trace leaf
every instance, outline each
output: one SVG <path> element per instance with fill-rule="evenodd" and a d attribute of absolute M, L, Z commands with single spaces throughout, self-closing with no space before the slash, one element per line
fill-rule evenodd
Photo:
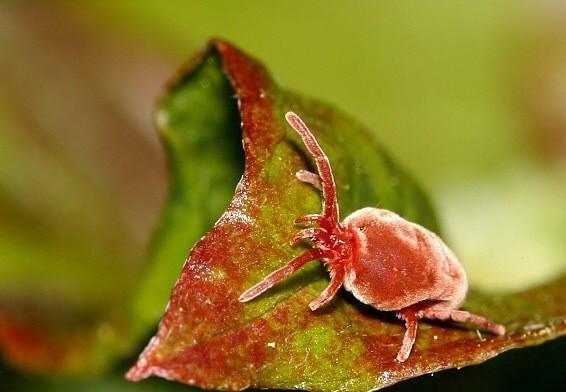
<path fill-rule="evenodd" d="M 226 42 L 215 40 L 175 79 L 159 104 L 157 121 L 168 149 L 173 174 L 172 193 L 154 253 L 155 269 L 161 264 L 175 263 L 167 258 L 185 239 L 206 228 L 215 218 L 208 208 L 215 195 L 229 192 L 229 179 L 241 169 L 236 141 L 244 140 L 245 169 L 227 209 L 217 222 L 193 247 L 173 291 L 167 311 L 155 336 L 126 377 L 135 381 L 154 375 L 205 388 L 238 390 L 246 387 L 361 391 L 380 388 L 420 374 L 479 363 L 510 348 L 534 344 L 566 333 L 564 279 L 522 294 L 491 297 L 472 295 L 466 307 L 506 325 L 510 331 L 506 337 L 498 338 L 443 324 L 421 323 L 414 352 L 404 364 L 394 362 L 405 328 L 390 315 L 367 308 L 343 292 L 323 311 L 311 312 L 307 305 L 327 285 L 328 276 L 321 266 L 313 263 L 249 304 L 242 304 L 236 299 L 246 289 L 302 251 L 287 245 L 297 229 L 292 223 L 297 216 L 321 210 L 320 194 L 294 178 L 296 170 L 313 168 L 298 138 L 284 123 L 282 114 L 291 109 L 305 119 L 329 156 L 335 172 L 342 217 L 364 206 L 381 206 L 438 231 L 432 208 L 419 187 L 397 166 L 358 124 L 327 106 L 278 88 L 262 65 Z M 141 291 L 163 295 L 163 285 L 150 280 Z"/>

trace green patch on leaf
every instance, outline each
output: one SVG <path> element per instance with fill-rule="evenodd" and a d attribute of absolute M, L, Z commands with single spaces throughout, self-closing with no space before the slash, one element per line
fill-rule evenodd
<path fill-rule="evenodd" d="M 163 99 L 155 117 L 168 154 L 172 180 L 168 202 L 149 257 L 150 263 L 140 288 L 132 298 L 134 318 L 139 321 L 137 325 L 141 332 L 149 329 L 161 315 L 181 266 L 191 246 L 212 226 L 225 208 L 234 192 L 235 185 L 243 170 L 243 155 L 240 139 L 233 136 L 240 132 L 237 102 L 229 82 L 219 70 L 220 58 L 216 55 L 210 55 L 191 75 L 183 76 L 183 80 L 189 84 L 189 88 L 174 87 Z M 214 271 L 216 278 L 225 274 L 222 270 Z M 188 111 L 187 106 L 196 109 Z"/>

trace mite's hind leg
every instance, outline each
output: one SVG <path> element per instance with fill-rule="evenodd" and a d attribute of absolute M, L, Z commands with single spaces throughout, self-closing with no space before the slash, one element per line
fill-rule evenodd
<path fill-rule="evenodd" d="M 451 320 L 455 322 L 472 324 L 483 330 L 487 331 L 495 335 L 501 336 L 505 335 L 505 326 L 495 323 L 484 317 L 462 310 L 442 310 L 428 309 L 419 314 L 422 318 L 442 320 Z"/>
<path fill-rule="evenodd" d="M 300 170 L 296 172 L 296 176 L 300 181 L 311 184 L 313 186 L 318 190 L 321 191 L 323 190 L 321 180 L 318 174 L 316 174 L 306 170 Z"/>
<path fill-rule="evenodd" d="M 403 339 L 401 347 L 397 355 L 396 360 L 399 362 L 404 362 L 408 358 L 410 354 L 416 338 L 417 329 L 418 325 L 418 318 L 415 310 L 409 308 L 401 311 L 397 312 L 397 317 L 405 321 L 406 330 Z"/>

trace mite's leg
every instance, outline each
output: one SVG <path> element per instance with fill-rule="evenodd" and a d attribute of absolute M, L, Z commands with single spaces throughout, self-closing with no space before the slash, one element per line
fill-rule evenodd
<path fill-rule="evenodd" d="M 295 219 L 294 223 L 295 225 L 308 224 L 306 225 L 313 224 L 319 224 L 324 221 L 326 220 L 326 218 L 319 214 L 308 214 L 300 216 L 299 217 Z"/>
<path fill-rule="evenodd" d="M 290 126 L 300 135 L 307 149 L 311 154 L 315 160 L 318 172 L 321 182 L 324 201 L 323 214 L 331 223 L 334 227 L 341 228 L 339 212 L 334 178 L 328 158 L 323 151 L 314 136 L 302 120 L 294 112 L 287 112 L 285 117 Z"/>
<path fill-rule="evenodd" d="M 418 324 L 418 319 L 414 310 L 410 309 L 405 309 L 405 310 L 398 312 L 397 315 L 399 318 L 405 321 L 406 330 L 404 336 L 401 347 L 397 355 L 396 360 L 399 362 L 404 362 L 409 356 L 415 341 L 416 337 L 417 330 Z"/>
<path fill-rule="evenodd" d="M 308 262 L 322 258 L 324 251 L 314 248 L 305 252 L 301 255 L 295 258 L 286 265 L 274 271 L 267 276 L 260 282 L 244 292 L 239 298 L 239 302 L 246 302 L 256 297 L 264 292 L 289 275 L 293 273 Z"/>
<path fill-rule="evenodd" d="M 427 319 L 450 320 L 460 323 L 469 323 L 475 325 L 481 329 L 496 335 L 501 336 L 505 335 L 505 328 L 504 326 L 493 322 L 481 316 L 462 310 L 442 310 L 428 309 L 422 311 L 422 317 Z"/>
<path fill-rule="evenodd" d="M 327 287 L 316 300 L 312 301 L 309 305 L 310 309 L 313 311 L 324 305 L 331 300 L 341 287 L 343 283 L 345 273 L 343 268 L 336 268 L 331 274 L 331 279 L 330 283 Z"/>
<path fill-rule="evenodd" d="M 296 234 L 290 242 L 291 246 L 294 246 L 305 240 L 311 241 L 312 242 L 320 247 L 329 247 L 331 242 L 331 238 L 329 234 L 325 229 L 321 228 L 308 228 L 300 231 Z"/>
<path fill-rule="evenodd" d="M 299 170 L 296 174 L 297 179 L 298 179 L 303 182 L 310 184 L 320 191 L 323 191 L 320 177 L 316 174 L 306 170 Z"/>
<path fill-rule="evenodd" d="M 323 228 L 328 232 L 333 232 L 334 227 L 327 218 L 319 214 L 308 214 L 297 217 L 294 222 L 295 225 L 318 225 Z"/>

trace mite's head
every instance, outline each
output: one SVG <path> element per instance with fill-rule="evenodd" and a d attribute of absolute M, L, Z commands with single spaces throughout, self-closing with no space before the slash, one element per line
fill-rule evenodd
<path fill-rule="evenodd" d="M 344 221 L 345 226 L 363 235 L 368 230 L 376 229 L 380 225 L 384 223 L 397 221 L 400 217 L 392 211 L 370 207 L 366 207 L 358 210 L 346 217 Z"/>

